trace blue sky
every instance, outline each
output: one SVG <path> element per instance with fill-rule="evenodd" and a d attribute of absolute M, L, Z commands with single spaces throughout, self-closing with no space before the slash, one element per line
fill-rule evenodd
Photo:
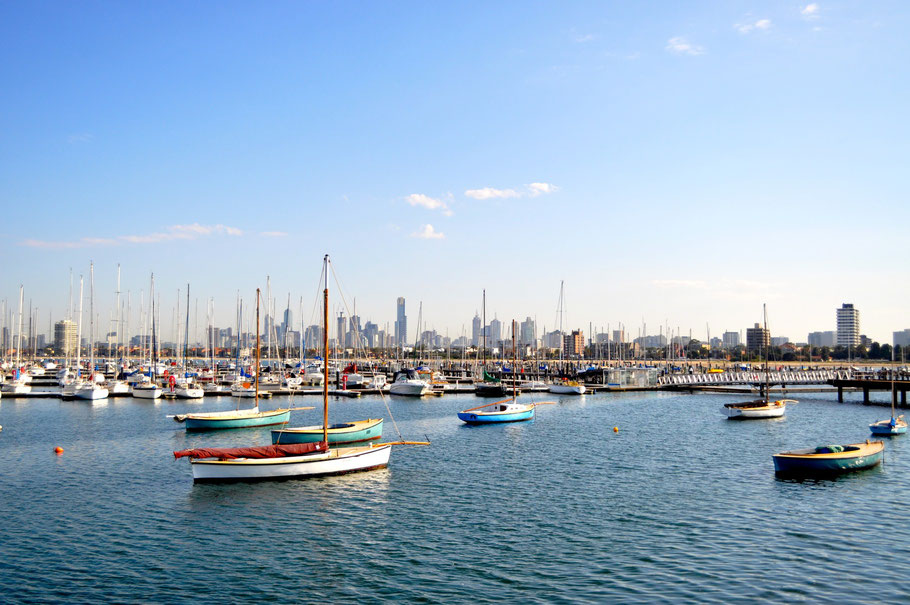
<path fill-rule="evenodd" d="M 644 320 L 652 333 L 664 322 L 701 338 L 751 326 L 768 302 L 772 331 L 803 342 L 808 331 L 835 329 L 835 308 L 848 301 L 860 308 L 863 332 L 882 342 L 909 325 L 906 247 L 910 86 L 908 40 L 910 9 L 904 2 L 733 2 L 300 3 L 0 3 L 0 179 L 2 276 L 0 294 L 15 308 L 20 282 L 46 325 L 67 311 L 70 268 L 84 274 L 95 260 L 98 314 L 109 316 L 117 264 L 122 265 L 124 292 L 146 290 L 152 270 L 166 309 L 188 281 L 200 302 L 215 297 L 220 326 L 231 323 L 237 290 L 249 301 L 270 274 L 276 298 L 304 299 L 308 317 L 323 254 L 329 253 L 360 314 L 383 325 L 394 320 L 396 296 L 407 297 L 413 332 L 420 300 L 427 326 L 456 337 L 469 323 L 487 288 L 488 313 L 506 321 L 531 316 L 550 330 L 555 322 L 560 280 L 565 280 L 570 328 L 624 324 L 633 337 Z"/>

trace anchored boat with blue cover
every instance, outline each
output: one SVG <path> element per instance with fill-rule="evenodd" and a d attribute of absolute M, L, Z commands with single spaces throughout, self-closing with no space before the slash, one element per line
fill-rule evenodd
<path fill-rule="evenodd" d="M 829 445 L 797 450 L 788 451 L 773 455 L 773 459 L 776 473 L 781 474 L 808 475 L 831 475 L 871 468 L 881 463 L 883 459 L 884 442 L 880 441 L 873 441 L 867 440 L 863 443 L 858 443 L 842 445 Z"/>

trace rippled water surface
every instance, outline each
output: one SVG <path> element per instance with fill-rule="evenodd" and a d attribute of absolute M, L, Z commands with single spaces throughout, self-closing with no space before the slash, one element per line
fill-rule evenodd
<path fill-rule="evenodd" d="M 431 447 L 395 447 L 389 469 L 332 478 L 268 483 L 194 486 L 187 460 L 174 461 L 172 450 L 203 445 L 226 446 L 270 443 L 268 428 L 188 435 L 165 414 L 234 407 L 229 397 L 201 403 L 146 402 L 123 398 L 92 404 L 51 399 L 0 400 L 2 479 L 0 486 L 0 592 L 3 601 L 128 602 L 366 601 L 397 600 L 435 602 L 744 601 L 807 602 L 855 600 L 908 601 L 910 542 L 906 504 L 910 490 L 910 436 L 887 441 L 884 466 L 832 480 L 798 481 L 775 479 L 771 454 L 785 449 L 866 440 L 868 423 L 888 416 L 886 408 L 836 403 L 833 395 L 803 395 L 782 420 L 730 422 L 719 409 L 731 396 L 640 393 L 562 398 L 538 409 L 535 421 L 501 426 L 470 427 L 459 423 L 454 412 L 483 403 L 471 394 L 418 400 L 392 398 L 390 405 L 405 439 L 431 439 Z M 387 416 L 380 398 L 332 400 L 332 421 Z M 317 424 L 321 411 L 293 411 L 292 424 Z M 317 398 L 296 399 L 294 405 L 319 405 Z M 385 438 L 395 437 L 393 423 L 385 422 Z"/>

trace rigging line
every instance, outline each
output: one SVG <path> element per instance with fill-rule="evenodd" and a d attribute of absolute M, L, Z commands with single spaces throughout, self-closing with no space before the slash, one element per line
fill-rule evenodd
<path fill-rule="evenodd" d="M 392 422 L 394 428 L 400 440 L 404 440 L 402 434 L 392 413 L 388 402 L 382 389 L 380 387 L 379 392 L 380 396 Z M 344 289 L 337 275 L 334 270 L 334 266 L 330 264 L 330 268 L 331 272 L 339 291 L 339 296 L 350 317 L 351 313 L 344 297 Z M 359 327 L 355 326 L 356 343 L 355 348 L 355 358 L 358 345 L 363 352 L 365 359 L 369 360 L 364 349 L 360 338 Z M 369 367 L 372 368 L 372 362 Z"/>

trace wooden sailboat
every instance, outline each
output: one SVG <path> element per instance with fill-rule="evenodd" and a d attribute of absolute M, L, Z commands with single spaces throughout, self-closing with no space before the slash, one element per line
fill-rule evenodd
<path fill-rule="evenodd" d="M 260 411 L 258 404 L 259 394 L 259 367 L 260 357 L 259 308 L 260 290 L 257 288 L 256 327 L 256 364 L 254 396 L 254 404 L 253 408 L 213 412 L 193 413 L 178 415 L 174 416 L 175 421 L 186 423 L 186 430 L 211 430 L 270 426 L 289 423 L 290 409 L 286 408 L 266 411 Z"/>
<path fill-rule="evenodd" d="M 326 353 L 326 362 L 323 367 L 323 417 L 322 440 L 315 443 L 264 446 L 247 448 L 195 449 L 174 452 L 175 458 L 190 457 L 194 482 L 220 482 L 289 479 L 294 478 L 298 479 L 363 471 L 386 467 L 389 461 L 392 445 L 401 444 L 429 444 L 425 442 L 398 442 L 329 449 L 328 392 L 328 284 L 329 258 L 327 254 L 324 258 L 323 270 L 325 282 L 324 297 L 324 319 L 323 342 Z"/>
<path fill-rule="evenodd" d="M 512 398 L 462 411 L 457 414 L 459 419 L 468 424 L 488 424 L 512 422 L 531 420 L 534 416 L 536 404 L 523 404 L 517 402 L 518 389 L 517 384 L 517 375 L 513 372 L 513 389 Z M 513 319 L 512 326 L 513 356 L 513 370 L 517 368 L 516 337 L 515 339 L 516 323 Z"/>
<path fill-rule="evenodd" d="M 764 375 L 765 379 L 763 389 L 764 398 L 746 402 L 724 404 L 724 411 L 729 419 L 754 419 L 775 418 L 784 416 L 787 403 L 798 403 L 791 399 L 769 400 L 770 387 L 769 380 L 769 370 L 768 366 L 770 341 L 765 351 Z M 764 330 L 767 333 L 767 315 L 766 308 L 763 304 Z"/>

